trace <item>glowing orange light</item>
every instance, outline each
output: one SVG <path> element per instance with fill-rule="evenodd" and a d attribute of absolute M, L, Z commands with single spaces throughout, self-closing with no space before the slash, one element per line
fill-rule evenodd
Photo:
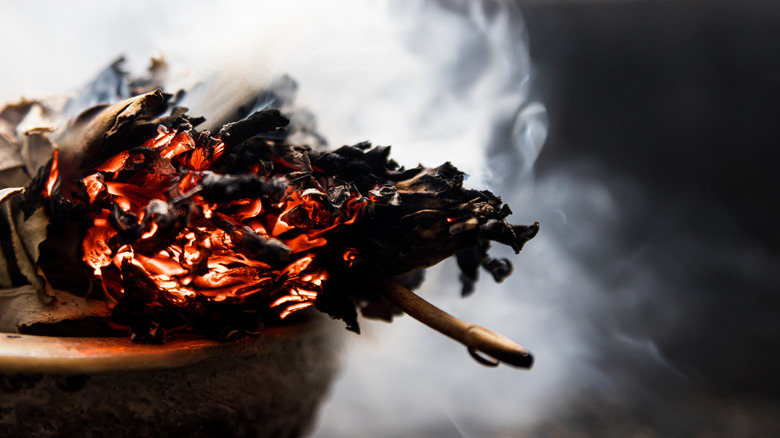
<path fill-rule="evenodd" d="M 46 190 L 45 195 L 49 197 L 53 194 L 54 188 L 59 177 L 58 162 L 58 155 L 59 151 L 55 150 L 53 158 L 50 172 L 46 184 Z"/>
<path fill-rule="evenodd" d="M 313 305 L 329 273 L 322 267 L 330 261 L 317 262 L 328 241 L 328 233 L 336 231 L 338 227 L 353 224 L 368 200 L 355 194 L 337 209 L 328 202 L 326 181 L 312 178 L 305 184 L 290 183 L 280 201 L 264 196 L 225 200 L 206 198 L 200 192 L 204 175 L 217 173 L 211 167 L 225 153 L 225 145 L 219 140 L 196 141 L 191 133 L 172 131 L 160 126 L 156 135 L 142 144 L 154 151 L 145 155 L 127 150 L 105 160 L 80 182 L 86 196 L 72 201 L 88 203 L 92 222 L 82 242 L 83 258 L 111 297 L 122 297 L 122 263 L 130 263 L 149 278 L 174 302 L 183 305 L 197 297 L 214 301 L 243 300 L 256 294 L 266 297 L 268 307 L 276 310 L 279 318 Z M 267 260 L 251 244 L 259 240 L 273 239 L 290 249 L 289 260 L 280 265 Z M 123 219 L 137 222 L 123 225 L 139 231 L 120 231 L 112 217 L 114 205 L 126 213 Z M 168 208 L 180 215 L 173 219 L 148 208 L 154 200 L 165 201 Z M 258 164 L 246 165 L 258 179 L 285 178 L 285 173 L 266 175 Z M 51 195 L 58 178 L 56 154 L 46 186 L 47 195 Z M 351 248 L 344 252 L 344 260 L 351 265 L 358 257 L 357 251 Z M 185 211 L 176 210 L 176 199 L 183 199 L 196 207 Z M 270 159 L 285 170 L 296 167 L 273 155 Z M 181 221 L 172 226 L 164 220 Z M 156 247 L 158 241 L 165 242 L 163 248 Z"/>
<path fill-rule="evenodd" d="M 348 267 L 352 267 L 356 262 L 358 258 L 358 253 L 356 249 L 352 248 L 348 248 L 343 254 L 342 259 L 347 262 Z"/>
<path fill-rule="evenodd" d="M 280 314 L 279 316 L 280 320 L 285 318 L 294 312 L 311 306 L 315 303 L 309 302 L 301 302 L 303 303 L 294 304 L 285 308 Z"/>

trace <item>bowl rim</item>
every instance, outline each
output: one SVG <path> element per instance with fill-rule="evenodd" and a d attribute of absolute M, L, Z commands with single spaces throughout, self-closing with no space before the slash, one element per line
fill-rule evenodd
<path fill-rule="evenodd" d="M 177 334 L 175 338 L 163 344 L 144 344 L 132 342 L 129 337 L 64 337 L 31 335 L 10 333 L 0 333 L 0 374 L 44 374 L 67 375 L 146 371 L 176 368 L 194 364 L 210 358 L 236 354 L 249 350 L 263 349 L 267 336 L 290 338 L 302 335 L 310 327 L 311 322 L 300 324 L 264 328 L 260 336 L 247 336 L 234 340 L 220 341 L 193 334 Z"/>

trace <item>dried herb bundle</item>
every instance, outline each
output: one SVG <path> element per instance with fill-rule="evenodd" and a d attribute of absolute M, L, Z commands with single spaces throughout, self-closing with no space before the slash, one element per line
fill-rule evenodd
<path fill-rule="evenodd" d="M 463 174 L 448 162 L 436 168 L 402 168 L 389 158 L 389 148 L 363 143 L 326 152 L 290 142 L 289 120 L 278 109 L 263 109 L 223 127 L 216 135 L 196 128 L 202 121 L 176 106 L 174 97 L 156 90 L 113 105 L 91 108 L 74 119 L 56 139 L 56 151 L 44 166 L 29 165 L 25 170 L 39 169 L 24 191 L 9 188 L 0 192 L 4 209 L 2 231 L 12 239 L 5 239 L 0 286 L 6 289 L 0 303 L 0 322 L 29 331 L 53 326 L 99 326 L 127 332 L 139 342 L 163 342 L 172 330 L 189 328 L 220 339 L 251 333 L 311 305 L 345 322 L 350 330 L 359 331 L 357 309 L 367 316 L 389 319 L 401 309 L 477 351 L 515 365 L 530 366 L 530 356 L 518 346 L 486 330 L 457 321 L 409 292 L 420 280 L 420 270 L 455 255 L 463 272 L 465 294 L 470 291 L 481 265 L 499 282 L 512 272 L 509 260 L 491 258 L 487 252 L 492 240 L 519 250 L 538 232 L 538 224 L 523 226 L 507 224 L 510 209 L 491 193 L 463 188 Z M 40 151 L 54 150 L 45 130 L 28 133 L 27 150 L 35 149 L 30 140 L 39 135 Z"/>

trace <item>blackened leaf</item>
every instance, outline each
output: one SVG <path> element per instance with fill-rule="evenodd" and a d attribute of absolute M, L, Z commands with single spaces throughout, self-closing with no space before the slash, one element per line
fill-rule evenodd
<path fill-rule="evenodd" d="M 501 282 L 509 276 L 513 272 L 513 267 L 511 263 L 508 259 L 504 258 L 495 259 L 488 257 L 482 262 L 482 265 L 486 270 L 490 272 L 496 282 Z"/>
<path fill-rule="evenodd" d="M 156 133 L 156 126 L 144 124 L 144 121 L 152 117 L 160 110 L 165 99 L 160 89 L 156 91 L 135 97 L 113 105 L 96 107 L 83 113 L 68 126 L 65 130 L 55 141 L 62 152 L 61 158 L 65 168 L 71 167 L 86 170 L 96 163 L 114 155 L 122 150 L 138 146 L 148 137 Z M 155 131 L 143 133 L 147 136 L 133 135 L 135 142 L 129 141 L 128 132 L 138 131 L 145 126 L 149 126 Z"/>
<path fill-rule="evenodd" d="M 347 324 L 347 330 L 360 334 L 360 328 L 357 319 L 357 313 L 355 303 L 353 299 L 344 292 L 349 290 L 349 286 L 335 282 L 328 282 L 323 285 L 322 291 L 318 295 L 315 303 L 315 307 L 335 319 L 341 319 Z"/>
<path fill-rule="evenodd" d="M 478 278 L 479 268 L 487 256 L 487 250 L 489 246 L 489 242 L 485 241 L 481 241 L 476 245 L 460 250 L 456 255 L 457 263 L 461 271 L 460 277 L 462 284 L 461 296 L 469 296 L 474 290 L 474 284 Z"/>
<path fill-rule="evenodd" d="M 227 147 L 236 145 L 253 136 L 263 132 L 272 131 L 285 126 L 289 123 L 289 119 L 282 115 L 280 111 L 276 109 L 264 109 L 256 112 L 242 120 L 225 125 L 219 132 L 219 136 Z"/>
<path fill-rule="evenodd" d="M 122 269 L 125 303 L 131 318 L 131 338 L 134 342 L 158 344 L 165 341 L 165 330 L 160 324 L 159 315 L 162 305 L 159 301 L 160 290 L 151 278 L 140 268 L 125 260 Z"/>
<path fill-rule="evenodd" d="M 203 177 L 199 182 L 200 189 L 198 193 L 202 196 L 209 202 L 226 202 L 239 199 L 250 198 L 258 198 L 263 197 L 267 198 L 278 199 L 285 191 L 286 185 L 279 179 L 267 181 L 252 175 L 222 175 L 207 171 L 202 173 Z"/>
<path fill-rule="evenodd" d="M 262 260 L 272 266 L 276 266 L 289 261 L 291 250 L 279 240 L 258 235 L 248 227 L 244 226 L 233 228 L 231 234 L 238 247 L 242 249 L 253 256 L 258 260 Z"/>
<path fill-rule="evenodd" d="M 31 177 L 35 175 L 40 167 L 44 166 L 51 157 L 54 150 L 53 145 L 49 138 L 49 134 L 52 130 L 48 128 L 40 128 L 27 131 L 24 136 L 20 153 L 21 158 L 24 163 L 27 172 Z"/>

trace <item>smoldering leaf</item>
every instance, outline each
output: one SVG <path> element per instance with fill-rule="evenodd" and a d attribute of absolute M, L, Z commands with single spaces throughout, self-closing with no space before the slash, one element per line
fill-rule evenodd
<path fill-rule="evenodd" d="M 354 192 L 353 188 L 348 185 L 336 185 L 328 189 L 327 197 L 330 205 L 337 209 L 341 207 L 346 202 L 349 200 Z"/>
<path fill-rule="evenodd" d="M 118 245 L 137 240 L 143 233 L 139 218 L 131 212 L 127 212 L 114 202 L 111 207 L 111 212 L 108 217 L 109 224 L 117 231 L 122 240 Z"/>
<path fill-rule="evenodd" d="M 242 120 L 225 125 L 219 132 L 219 136 L 227 147 L 236 145 L 259 133 L 272 131 L 285 126 L 289 123 L 289 119 L 282 115 L 278 109 L 264 109 L 256 112 Z"/>
<path fill-rule="evenodd" d="M 7 188 L 0 188 L 0 206 L 8 199 L 16 195 L 23 193 L 26 189 L 23 187 L 11 187 Z"/>
<path fill-rule="evenodd" d="M 489 245 L 489 241 L 480 241 L 477 245 L 457 251 L 456 260 L 461 272 L 460 279 L 462 283 L 462 287 L 461 296 L 469 296 L 474 290 L 474 285 L 478 278 L 479 272 L 479 268 L 485 259 L 488 257 L 487 252 Z"/>
<path fill-rule="evenodd" d="M 159 300 L 159 296 L 163 294 L 154 281 L 146 275 L 144 271 L 125 260 L 122 266 L 124 300 L 131 322 L 131 338 L 134 342 L 159 344 L 164 342 L 165 332 L 164 328 L 160 326 L 159 315 L 162 305 Z"/>
<path fill-rule="evenodd" d="M 519 253 L 526 242 L 535 237 L 539 230 L 539 224 L 527 225 L 510 225 L 502 220 L 491 220 L 480 227 L 480 236 L 485 239 L 495 241 L 506 245 L 512 247 L 515 252 Z"/>
<path fill-rule="evenodd" d="M 156 125 L 164 127 L 170 132 L 182 132 L 190 130 L 206 121 L 204 117 L 195 117 L 186 115 L 188 108 L 176 106 L 172 108 L 170 114 L 153 120 Z"/>
<path fill-rule="evenodd" d="M 145 208 L 145 213 L 139 227 L 142 233 L 151 233 L 150 237 L 139 239 L 134 242 L 134 248 L 140 253 L 149 256 L 156 254 L 168 247 L 168 246 L 188 223 L 188 218 L 192 205 L 186 204 L 180 208 L 161 200 L 152 199 Z"/>
<path fill-rule="evenodd" d="M 377 189 L 373 189 L 369 191 L 369 196 L 371 196 L 374 201 L 382 204 L 395 207 L 400 206 L 401 198 L 397 190 L 394 186 L 385 184 Z"/>
<path fill-rule="evenodd" d="M 330 198 L 323 193 L 315 189 L 309 189 L 301 193 L 301 198 L 315 199 L 311 202 L 305 202 L 298 204 L 281 216 L 281 219 L 286 223 L 296 228 L 305 229 L 317 229 L 326 228 L 332 225 L 338 212 L 330 202 Z"/>
<path fill-rule="evenodd" d="M 8 169 L 19 168 L 24 168 L 24 163 L 16 144 L 14 143 L 14 139 L 8 138 L 0 133 L 0 171 L 4 171 Z M 4 181 L 0 181 L 1 185 Z"/>
<path fill-rule="evenodd" d="M 38 169 L 45 165 L 47 161 L 51 158 L 54 147 L 48 135 L 53 131 L 49 128 L 40 128 L 25 132 L 20 152 L 20 156 L 23 162 L 28 175 L 32 176 L 36 174 Z"/>
<path fill-rule="evenodd" d="M 143 143 L 142 139 L 156 133 L 157 126 L 143 122 L 152 118 L 164 108 L 165 97 L 160 90 L 135 97 L 113 105 L 105 105 L 94 107 L 80 114 L 55 140 L 62 152 L 63 163 L 72 168 L 87 169 L 93 165 L 121 151 Z"/>
<path fill-rule="evenodd" d="M 54 288 L 79 297 L 89 296 L 93 292 L 92 271 L 82 260 L 81 246 L 82 232 L 79 226 L 70 226 L 64 227 L 50 226 L 44 227 L 46 239 L 38 245 L 39 253 L 37 260 L 38 266 L 45 276 L 46 280 Z"/>
<path fill-rule="evenodd" d="M 481 263 L 483 268 L 490 272 L 496 282 L 501 282 L 511 275 L 513 271 L 512 263 L 507 258 L 501 258 L 497 259 L 488 257 Z"/>
<path fill-rule="evenodd" d="M 378 294 L 374 299 L 368 301 L 360 307 L 360 315 L 366 318 L 381 320 L 387 322 L 392 322 L 395 317 L 404 313 L 401 310 L 391 302 L 382 296 Z"/>
<path fill-rule="evenodd" d="M 230 234 L 237 246 L 260 260 L 263 260 L 272 266 L 278 266 L 290 260 L 291 249 L 279 240 L 258 235 L 248 227 L 243 226 L 233 229 Z"/>
<path fill-rule="evenodd" d="M 24 187 L 30 183 L 30 178 L 25 168 L 21 166 L 18 166 L 3 170 L 0 170 L 0 188 Z"/>
<path fill-rule="evenodd" d="M 353 298 L 346 291 L 350 289 L 348 285 L 338 282 L 329 282 L 324 284 L 322 290 L 317 296 L 315 306 L 317 309 L 329 315 L 333 318 L 343 320 L 346 324 L 347 330 L 360 334 L 360 329 L 357 317 L 356 305 Z"/>
<path fill-rule="evenodd" d="M 408 181 L 401 181 L 394 186 L 401 192 L 428 193 L 442 194 L 443 195 L 462 188 L 464 174 L 455 168 L 450 162 L 446 163 L 438 167 L 424 170 L 416 175 Z"/>
<path fill-rule="evenodd" d="M 16 231 L 25 253 L 29 259 L 35 264 L 40 257 L 39 245 L 47 239 L 47 237 L 50 220 L 42 208 L 40 208 L 27 218 L 20 210 L 13 218 Z"/>
<path fill-rule="evenodd" d="M 37 106 L 42 106 L 41 102 L 34 100 L 23 99 L 18 102 L 5 105 L 0 111 L 0 125 L 2 128 L 0 132 L 4 131 L 8 134 L 15 136 L 17 127 L 21 124 L 32 110 Z"/>
<path fill-rule="evenodd" d="M 0 113 L 0 188 L 24 186 L 29 182 L 29 176 L 25 170 L 20 150 L 21 141 L 16 134 L 16 126 L 25 116 L 33 102 L 27 101 L 21 104 L 22 108 L 18 108 L 13 105 L 6 106 Z"/>
<path fill-rule="evenodd" d="M 286 185 L 282 179 L 263 180 L 252 175 L 222 175 L 207 171 L 204 171 L 198 185 L 198 194 L 204 197 L 207 202 L 228 202 L 234 200 L 248 198 L 264 198 L 279 199 L 284 193 Z"/>
<path fill-rule="evenodd" d="M 37 324 L 54 324 L 67 320 L 78 320 L 89 317 L 96 317 L 105 318 L 111 315 L 111 311 L 103 301 L 85 299 L 60 291 L 55 291 L 55 298 L 47 302 L 40 299 L 38 293 L 32 285 L 25 285 L 17 288 L 0 290 L 0 308 L 5 310 L 0 313 L 0 330 L 8 332 L 24 332 L 24 328 L 33 326 Z"/>

